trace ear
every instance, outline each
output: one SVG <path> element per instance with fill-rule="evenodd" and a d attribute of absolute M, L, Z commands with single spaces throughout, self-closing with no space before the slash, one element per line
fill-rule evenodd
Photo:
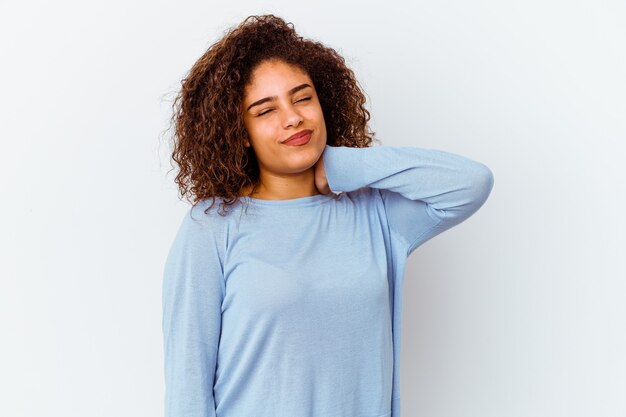
<path fill-rule="evenodd" d="M 245 140 L 244 142 L 244 146 L 246 147 L 250 147 L 250 145 L 249 141 Z"/>

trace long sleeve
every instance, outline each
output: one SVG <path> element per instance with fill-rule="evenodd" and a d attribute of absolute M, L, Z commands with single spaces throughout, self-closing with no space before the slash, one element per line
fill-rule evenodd
<path fill-rule="evenodd" d="M 375 146 L 366 148 L 334 147 L 326 145 L 323 156 L 324 166 L 329 187 L 333 192 L 342 191 L 349 192 L 365 186 L 379 190 L 383 200 L 390 229 L 404 240 L 408 255 L 425 241 L 467 219 L 482 206 L 490 194 L 494 180 L 492 171 L 485 165 L 462 156 L 438 150 L 414 147 Z"/>
<path fill-rule="evenodd" d="M 224 291 L 223 271 L 218 241 L 215 237 L 216 233 L 206 219 L 199 221 L 196 214 L 192 219 L 189 211 L 181 225 L 170 249 L 164 268 L 162 301 L 163 305 L 162 328 L 164 341 L 165 417 L 216 417 L 213 389 L 219 340 L 221 329 L 221 307 Z"/>

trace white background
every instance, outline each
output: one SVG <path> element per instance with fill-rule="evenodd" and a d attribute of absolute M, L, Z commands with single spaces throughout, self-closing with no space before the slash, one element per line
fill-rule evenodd
<path fill-rule="evenodd" d="M 626 251 L 626 154 L 626 4 L 621 1 L 516 1 L 366 2 L 259 2 L 141 1 L 65 1 L 0 3 L 1 171 L 0 416 L 127 417 L 162 415 L 163 392 L 161 314 L 161 278 L 165 257 L 188 204 L 178 200 L 166 134 L 173 96 L 193 62 L 230 27 L 252 14 L 274 13 L 294 23 L 297 31 L 338 50 L 354 70 L 368 97 L 373 129 L 384 145 L 424 146 L 454 152 L 487 164 L 494 172 L 495 184 L 489 200 L 474 216 L 419 248 L 410 258 L 405 283 L 402 358 L 402 409 L 404 417 L 531 417 L 626 416 Z"/>

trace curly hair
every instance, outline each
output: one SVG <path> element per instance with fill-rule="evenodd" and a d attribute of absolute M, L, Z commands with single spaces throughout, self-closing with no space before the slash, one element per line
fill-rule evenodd
<path fill-rule="evenodd" d="M 244 147 L 244 140 L 248 137 L 244 125 L 241 107 L 245 89 L 255 68 L 264 61 L 272 59 L 280 60 L 304 70 L 312 80 L 319 98 L 327 130 L 327 144 L 331 146 L 366 147 L 378 140 L 369 128 L 370 113 L 365 107 L 366 100 L 353 71 L 346 66 L 345 59 L 333 49 L 315 41 L 306 39 L 297 34 L 292 23 L 287 23 L 281 18 L 271 14 L 248 17 L 234 29 L 230 29 L 197 60 L 181 83 L 182 87 L 173 101 L 171 123 L 174 127 L 172 160 L 180 167 L 175 180 L 178 186 L 180 197 L 186 197 L 194 206 L 201 201 L 212 197 L 213 201 L 207 210 L 214 205 L 216 195 L 222 198 L 222 216 L 226 208 L 239 201 L 242 187 L 258 185 L 259 167 L 252 147 Z"/>

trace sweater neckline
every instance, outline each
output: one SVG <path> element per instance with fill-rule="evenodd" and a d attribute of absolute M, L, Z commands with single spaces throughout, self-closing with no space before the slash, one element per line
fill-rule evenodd
<path fill-rule="evenodd" d="M 241 199 L 255 206 L 272 206 L 291 207 L 314 206 L 323 204 L 337 197 L 332 191 L 328 194 L 319 194 L 291 199 L 271 200 L 259 199 L 247 196 L 241 196 Z"/>

